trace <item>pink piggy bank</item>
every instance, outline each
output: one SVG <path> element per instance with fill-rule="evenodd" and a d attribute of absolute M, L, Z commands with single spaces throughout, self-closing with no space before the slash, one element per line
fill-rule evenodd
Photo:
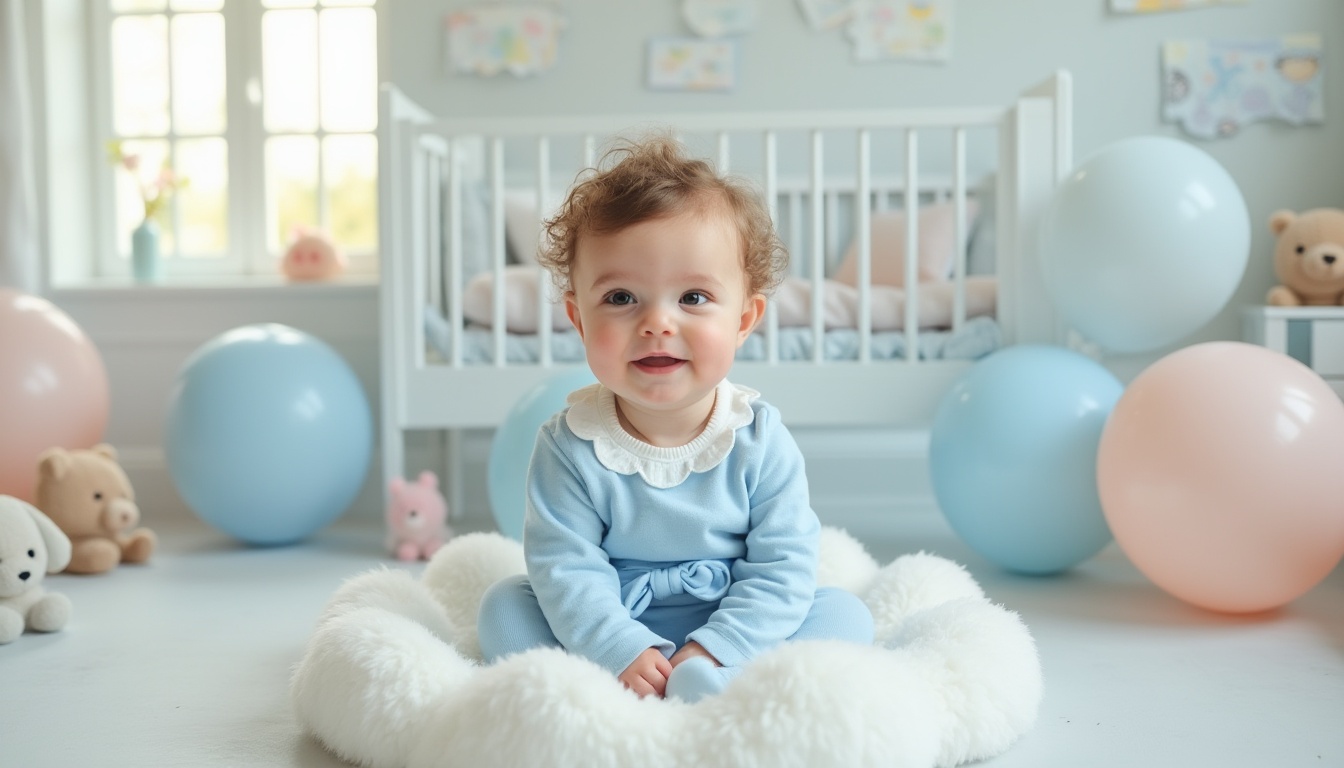
<path fill-rule="evenodd" d="M 452 534 L 446 523 L 448 504 L 438 490 L 438 479 L 434 473 L 426 471 L 420 474 L 416 482 L 410 483 L 399 477 L 392 478 L 389 484 L 390 498 L 385 514 L 388 528 L 387 547 L 400 561 L 428 560 Z"/>
<path fill-rule="evenodd" d="M 295 230 L 294 238 L 286 252 L 281 264 L 281 270 L 285 277 L 293 281 L 310 281 L 330 279 L 340 275 L 346 267 L 346 256 L 326 234 L 318 230 L 299 229 Z"/>

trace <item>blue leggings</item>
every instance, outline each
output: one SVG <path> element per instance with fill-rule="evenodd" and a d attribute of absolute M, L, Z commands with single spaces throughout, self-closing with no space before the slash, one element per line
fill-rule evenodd
<path fill-rule="evenodd" d="M 541 610 L 529 580 L 524 574 L 506 578 L 492 585 L 484 594 L 478 617 L 479 642 L 484 659 L 488 662 L 537 647 L 563 647 L 554 635 Z M 868 608 L 856 595 L 837 588 L 822 588 L 817 590 L 810 610 L 800 627 L 788 640 L 837 639 L 869 645 L 873 638 L 873 620 Z M 704 625 L 718 606 L 718 601 L 708 602 L 680 595 L 678 599 L 655 601 L 637 619 L 655 633 L 680 647 L 689 633 Z M 719 688 L 739 672 L 739 668 L 718 668 Z"/>

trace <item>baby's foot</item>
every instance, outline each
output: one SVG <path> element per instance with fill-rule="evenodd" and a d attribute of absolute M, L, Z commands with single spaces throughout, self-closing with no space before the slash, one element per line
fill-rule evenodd
<path fill-rule="evenodd" d="M 688 703 L 693 703 L 707 696 L 714 695 L 722 691 L 733 678 L 740 672 L 740 668 L 716 666 L 709 658 L 698 656 L 687 659 L 674 668 L 667 681 L 666 696 L 679 698 Z"/>

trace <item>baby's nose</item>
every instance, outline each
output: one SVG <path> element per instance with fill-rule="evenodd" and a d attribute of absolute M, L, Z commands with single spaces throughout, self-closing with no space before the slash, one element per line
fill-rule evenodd
<path fill-rule="evenodd" d="M 642 323 L 642 334 L 647 335 L 670 335 L 673 331 L 674 325 L 667 311 L 656 307 L 645 313 Z"/>

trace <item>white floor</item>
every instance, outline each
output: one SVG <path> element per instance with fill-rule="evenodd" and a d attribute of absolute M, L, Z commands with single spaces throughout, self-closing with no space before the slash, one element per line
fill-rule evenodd
<path fill-rule="evenodd" d="M 75 607 L 71 624 L 59 634 L 26 636 L 0 650 L 0 767 L 90 766 L 343 766 L 300 732 L 288 704 L 288 679 L 326 599 L 344 579 L 385 563 L 402 568 L 382 555 L 376 527 L 335 526 L 302 545 L 271 549 L 247 549 L 197 523 L 162 530 L 162 549 L 147 567 L 125 567 L 102 577 L 51 576 L 45 586 L 69 595 Z M 926 549 L 967 564 L 993 599 L 1022 614 L 1038 642 L 1047 682 L 1037 726 L 1006 754 L 985 764 L 1000 768 L 1064 766 L 1276 766 L 1344 766 L 1344 568 L 1282 612 L 1253 618 L 1227 618 L 1186 606 L 1149 585 L 1113 546 L 1066 577 L 1030 578 L 1007 575 L 965 549 L 934 516 L 869 546 L 882 562 L 904 553 Z"/>

